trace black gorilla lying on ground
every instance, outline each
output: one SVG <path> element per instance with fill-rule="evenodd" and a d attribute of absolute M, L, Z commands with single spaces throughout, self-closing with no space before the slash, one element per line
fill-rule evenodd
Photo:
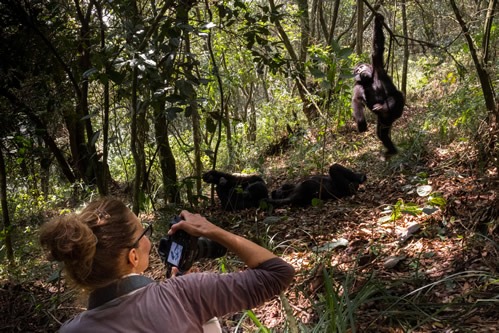
<path fill-rule="evenodd" d="M 254 175 L 235 175 L 215 170 L 211 170 L 203 174 L 203 179 L 206 183 L 215 184 L 215 188 L 217 195 L 220 200 L 223 209 L 229 211 L 245 209 L 246 208 L 259 207 L 261 199 L 268 199 L 268 190 L 264 181 L 260 176 Z"/>
<path fill-rule="evenodd" d="M 333 164 L 329 169 L 329 175 L 319 175 L 311 176 L 303 181 L 295 185 L 287 183 L 271 193 L 272 197 L 266 201 L 275 206 L 280 206 L 289 204 L 295 206 L 306 206 L 312 204 L 312 200 L 315 198 L 323 200 L 343 198 L 355 194 L 358 189 L 359 185 L 365 182 L 367 178 L 365 174 L 355 172 L 338 164 Z"/>

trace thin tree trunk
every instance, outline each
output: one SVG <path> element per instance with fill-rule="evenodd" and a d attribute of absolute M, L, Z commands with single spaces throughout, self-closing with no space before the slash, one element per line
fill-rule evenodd
<path fill-rule="evenodd" d="M 255 84 L 252 82 L 249 87 L 249 91 L 246 91 L 243 86 L 241 89 L 246 98 L 246 102 L 244 108 L 245 115 L 245 119 L 248 123 L 247 141 L 252 142 L 256 142 L 256 132 L 257 128 L 256 121 L 256 111 L 254 101 L 254 90 Z"/>
<path fill-rule="evenodd" d="M 3 230 L 7 257 L 11 266 L 15 265 L 15 260 L 14 256 L 12 240 L 11 235 L 11 231 L 12 227 L 10 222 L 8 206 L 7 197 L 7 179 L 6 168 L 2 149 L 0 149 L 0 197 L 2 212 L 3 226 Z"/>
<path fill-rule="evenodd" d="M 274 23 L 279 35 L 291 59 L 295 66 L 297 74 L 295 81 L 297 89 L 303 104 L 303 111 L 310 124 L 318 117 L 318 111 L 314 104 L 308 98 L 309 94 L 306 88 L 306 76 L 304 66 L 304 64 L 297 55 L 294 49 L 290 39 L 277 17 L 274 22 Z M 274 0 L 269 0 L 269 4 L 271 12 L 276 12 L 277 10 Z M 300 45 L 300 50 L 306 49 L 309 46 Z M 304 54 L 301 52 L 300 57 Z M 308 36 L 308 31 L 305 32 Z M 308 12 L 306 14 L 308 18 Z"/>
<path fill-rule="evenodd" d="M 303 111 L 307 117 L 310 123 L 318 117 L 318 112 L 317 105 L 312 102 L 309 97 L 311 94 L 308 90 L 307 78 L 305 72 L 305 68 L 304 64 L 306 63 L 310 36 L 310 25 L 308 0 L 297 0 L 300 16 L 300 35 L 301 33 L 300 48 L 299 61 L 296 66 L 299 74 L 297 77 L 298 83 L 298 90 L 303 102 Z"/>
<path fill-rule="evenodd" d="M 320 40 L 321 36 L 321 32 L 324 28 L 325 27 L 320 25 L 325 21 L 321 20 L 321 13 L 319 9 L 319 1 L 317 0 L 312 0 L 311 10 L 310 17 L 310 36 L 316 40 Z M 322 31 L 323 35 L 325 31 Z M 316 30 L 317 28 L 317 32 L 316 34 Z"/>
<path fill-rule="evenodd" d="M 483 63 L 488 66 L 490 59 L 490 40 L 491 36 L 492 24 L 498 1 L 499 0 L 490 0 L 484 25 L 484 31 L 483 44 L 482 42 L 483 48 Z"/>
<path fill-rule="evenodd" d="M 486 106 L 489 111 L 495 114 L 497 120 L 499 113 L 495 100 L 495 95 L 493 87 L 491 83 L 491 79 L 482 62 L 478 57 L 477 50 L 473 41 L 466 23 L 464 21 L 461 13 L 454 0 L 450 0 L 450 2 L 456 17 L 460 25 L 468 44 L 469 49 L 481 84 L 482 90 L 484 97 Z"/>
<path fill-rule="evenodd" d="M 335 32 L 338 15 L 339 10 L 340 0 L 335 0 L 333 10 L 331 21 L 331 25 L 329 34 L 327 39 L 328 43 L 329 46 L 334 38 L 334 34 Z"/>
<path fill-rule="evenodd" d="M 307 54 L 310 36 L 310 22 L 308 10 L 308 0 L 297 0 L 300 16 L 301 39 L 300 44 L 300 56 L 299 58 L 300 64 L 304 64 L 307 58 Z"/>
<path fill-rule="evenodd" d="M 76 113 L 80 115 L 79 121 L 83 120 L 86 133 L 86 145 L 83 168 L 85 168 L 84 179 L 87 184 L 96 184 L 100 194 L 102 195 L 107 191 L 103 189 L 102 178 L 103 170 L 98 165 L 98 157 L 96 151 L 96 140 L 99 134 L 93 131 L 92 120 L 89 114 L 89 105 L 88 100 L 89 86 L 89 82 L 88 78 L 83 78 L 80 83 L 80 91 L 79 100 L 76 109 Z M 83 12 L 84 7 L 80 6 L 80 1 L 74 1 L 77 15 L 80 24 L 78 52 L 79 56 L 78 63 L 79 69 L 79 73 L 83 73 L 92 67 L 91 59 L 92 53 L 90 42 L 91 34 L 90 23 L 92 14 L 94 10 L 94 1 L 89 1 L 85 12 Z M 81 4 L 85 5 L 82 0 Z"/>
<path fill-rule="evenodd" d="M 195 100 L 196 93 L 193 100 L 190 103 L 193 134 L 194 152 L 194 164 L 196 179 L 196 192 L 199 197 L 202 193 L 201 191 L 202 187 L 201 180 L 201 175 L 203 171 L 203 167 L 201 159 L 201 146 L 202 138 L 200 126 L 200 119 L 198 107 L 197 103 Z"/>
<path fill-rule="evenodd" d="M 406 0 L 402 0 L 401 4 L 402 8 L 402 22 L 403 26 L 404 44 L 404 52 L 403 65 L 402 74 L 401 89 L 404 95 L 406 95 L 407 87 L 408 64 L 410 55 L 409 52 L 409 43 L 407 27 L 406 3 Z"/>
<path fill-rule="evenodd" d="M 211 43 L 211 30 L 208 34 L 208 37 L 206 43 L 210 57 L 211 63 L 213 67 L 213 74 L 217 80 L 219 93 L 220 93 L 220 117 L 218 117 L 218 128 L 217 139 L 214 150 L 212 168 L 216 169 L 217 165 L 218 151 L 222 137 L 222 129 L 224 116 L 225 106 L 225 101 L 223 85 L 220 76 L 218 65 L 216 61 L 215 56 Z M 205 1 L 205 6 L 211 22 L 213 19 L 213 15 L 212 15 L 208 1 Z M 214 203 L 214 199 L 213 192 L 214 188 L 212 185 L 211 190 L 211 194 L 212 204 Z M 226 122 L 225 126 L 230 128 L 230 122 Z M 230 144 L 228 143 L 228 144 L 230 148 Z"/>
<path fill-rule="evenodd" d="M 140 197 L 141 192 L 142 178 L 144 171 L 145 159 L 144 157 L 143 144 L 140 133 L 140 121 L 143 117 L 138 115 L 142 112 L 139 108 L 137 95 L 138 93 L 138 71 L 136 66 L 133 70 L 132 86 L 131 114 L 131 150 L 135 164 L 135 175 L 133 184 L 132 203 L 132 211 L 137 215 L 139 214 L 141 203 Z"/>
<path fill-rule="evenodd" d="M 180 199 L 177 182 L 176 162 L 169 142 L 168 130 L 168 126 L 165 115 L 164 102 L 154 107 L 154 122 L 156 141 L 158 148 L 159 165 L 162 172 L 162 181 L 164 189 L 163 196 L 165 203 L 179 203 Z"/>
<path fill-rule="evenodd" d="M 131 149 L 135 164 L 135 177 L 133 186 L 132 201 L 132 210 L 135 214 L 139 213 L 141 206 L 141 197 L 142 191 L 145 191 L 147 187 L 145 174 L 146 170 L 144 148 L 145 140 L 146 110 L 143 104 L 139 106 L 138 99 L 139 88 L 138 83 L 138 68 L 134 67 L 132 75 L 131 120 Z M 158 28 L 160 23 L 163 18 L 166 11 L 171 5 L 171 1 L 166 1 L 161 9 L 158 13 L 146 32 L 144 37 L 136 50 L 136 57 L 148 44 L 149 40 L 153 34 Z M 140 20 L 136 1 L 131 1 L 130 6 L 132 19 L 137 24 Z"/>
<path fill-rule="evenodd" d="M 105 80 L 104 85 L 103 95 L 104 99 L 103 114 L 103 127 L 102 131 L 103 137 L 103 146 L 102 163 L 101 161 L 102 168 L 99 167 L 101 180 L 100 179 L 101 186 L 100 190 L 102 195 L 107 195 L 109 191 L 109 181 L 110 175 L 108 165 L 108 158 L 109 124 L 110 100 L 110 91 L 109 80 Z M 106 37 L 105 39 L 106 26 L 103 21 L 102 8 L 98 1 L 96 4 L 99 19 L 100 27 L 100 36 L 101 46 L 100 44 L 101 52 L 105 50 L 105 46 Z M 106 74 L 108 74 L 110 67 L 109 63 L 106 59 L 106 64 L 105 68 Z"/>
<path fill-rule="evenodd" d="M 364 18 L 364 12 L 363 1 L 361 0 L 357 0 L 357 24 L 356 45 L 356 52 L 358 55 L 362 54 L 363 48 L 363 34 L 364 26 L 363 22 Z"/>
<path fill-rule="evenodd" d="M 171 203 L 176 204 L 181 202 L 176 167 L 176 161 L 171 148 L 169 140 L 169 127 L 165 110 L 165 98 L 152 102 L 154 116 L 153 121 L 155 133 L 155 139 L 157 146 L 159 165 L 161 172 L 162 183 L 163 189 L 162 194 L 162 198 L 166 204 Z M 172 78 L 175 73 L 175 59 L 182 44 L 175 44 L 175 49 L 170 50 L 170 53 L 173 57 L 172 61 L 165 67 L 162 73 L 160 73 L 161 79 L 156 85 L 153 84 L 152 91 L 156 91 L 163 88 L 164 82 L 172 82 Z M 172 1 L 168 1 L 163 8 L 163 12 L 169 6 L 173 6 Z M 152 38 L 154 41 L 158 40 L 158 30 L 155 31 L 156 38 Z M 156 41 L 156 47 L 160 49 L 160 45 Z M 155 14 L 157 18 L 161 18 L 157 12 Z"/>
<path fill-rule="evenodd" d="M 41 136 L 46 145 L 54 156 L 59 164 L 61 170 L 66 178 L 70 183 L 74 183 L 77 179 L 63 153 L 58 147 L 56 143 L 53 138 L 49 134 L 49 132 L 46 126 L 40 118 L 36 114 L 33 110 L 30 109 L 13 94 L 6 89 L 0 87 L 0 94 L 8 99 L 14 106 L 19 108 L 30 120 L 36 127 L 39 132 L 42 133 Z"/>
<path fill-rule="evenodd" d="M 43 144 L 42 138 L 38 137 L 37 139 L 39 147 L 42 147 L 41 151 L 40 162 L 40 187 L 43 194 L 44 199 L 47 200 L 50 189 L 50 167 L 52 163 L 51 154 L 49 150 Z"/>

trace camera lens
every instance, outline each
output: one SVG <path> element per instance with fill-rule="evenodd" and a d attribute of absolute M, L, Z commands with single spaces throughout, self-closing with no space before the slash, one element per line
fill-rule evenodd
<path fill-rule="evenodd" d="M 213 259 L 218 258 L 224 256 L 227 252 L 227 248 L 226 248 L 218 243 L 209 239 L 203 237 L 199 237 L 197 243 L 197 253 L 196 260 L 204 258 Z"/>

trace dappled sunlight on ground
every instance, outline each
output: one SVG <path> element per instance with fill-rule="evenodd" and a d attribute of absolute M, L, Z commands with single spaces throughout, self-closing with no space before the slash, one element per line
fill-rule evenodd
<path fill-rule="evenodd" d="M 331 277 L 333 285 L 338 286 L 341 294 L 345 292 L 343 282 L 350 281 L 346 291 L 353 296 L 369 283 L 382 284 L 384 293 L 378 302 L 365 302 L 357 311 L 360 332 L 405 332 L 407 327 L 417 327 L 413 332 L 454 332 L 465 330 L 476 332 L 491 332 L 497 323 L 497 309 L 486 302 L 499 294 L 498 286 L 485 276 L 497 276 L 499 232 L 498 170 L 491 166 L 479 174 L 475 160 L 477 155 L 469 141 L 443 145 L 431 137 L 424 139 L 421 150 L 401 150 L 399 155 L 386 162 L 381 159 L 382 147 L 374 134 L 372 122 L 369 131 L 359 135 L 352 126 L 338 134 L 332 131 L 326 136 L 325 154 L 315 170 L 299 155 L 291 150 L 282 155 L 267 158 L 263 175 L 271 191 L 284 182 L 295 182 L 307 176 L 307 172 L 319 173 L 333 163 L 338 163 L 367 174 L 367 181 L 355 196 L 336 201 L 330 201 L 316 207 L 299 208 L 283 207 L 270 211 L 250 209 L 238 212 L 223 212 L 216 206 L 203 208 L 200 212 L 224 228 L 270 247 L 295 267 L 297 273 L 293 285 L 283 294 L 289 302 L 289 310 L 300 324 L 313 326 L 323 314 L 323 296 L 325 292 L 325 271 Z M 76 295 L 61 284 L 40 281 L 32 286 L 6 285 L 0 292 L 0 301 L 9 318 L 24 318 L 28 315 L 33 323 L 32 331 L 42 332 L 82 310 L 83 303 L 75 301 Z M 276 297 L 253 311 L 260 321 L 277 332 L 283 332 L 287 317 L 281 299 Z M 241 313 L 220 317 L 225 332 L 232 332 L 240 321 L 244 332 L 256 330 L 254 324 Z M 417 194 L 421 185 L 431 185 L 431 194 L 445 201 L 445 206 L 437 207 L 424 213 L 420 210 L 428 206 L 429 196 Z M 146 274 L 157 280 L 164 279 L 164 267 L 153 248 L 150 266 Z M 410 117 L 424 112 L 419 109 L 408 111 L 396 124 L 394 138 L 400 138 L 411 122 Z M 204 261 L 193 267 L 193 272 L 221 269 L 217 261 Z M 230 254 L 224 261 L 228 271 L 244 269 L 242 264 Z M 309 141 L 298 142 L 305 155 Z M 389 218 L 399 205 L 400 213 L 396 218 Z M 273 223 L 263 222 L 270 216 L 275 218 Z M 329 251 L 328 246 L 342 243 Z M 169 221 L 156 221 L 166 225 Z M 42 311 L 34 305 L 42 305 Z M 418 317 L 423 312 L 429 314 Z M 161 235 L 156 233 L 157 241 Z"/>
<path fill-rule="evenodd" d="M 351 159 L 338 153 L 331 153 L 338 158 L 324 163 L 330 164 L 335 162 L 358 168 L 367 173 L 368 179 L 356 196 L 335 202 L 326 202 L 321 207 L 295 208 L 285 207 L 274 210 L 271 214 L 282 219 L 269 227 L 268 234 L 277 240 L 288 241 L 289 246 L 283 256 L 293 264 L 297 271 L 294 284 L 286 294 L 292 304 L 294 315 L 305 324 L 318 320 L 315 304 L 319 299 L 318 295 L 324 292 L 324 277 L 321 270 L 327 267 L 334 274 L 334 282 L 339 283 L 350 273 L 358 280 L 357 289 L 373 275 L 394 295 L 412 300 L 417 294 L 416 302 L 426 304 L 436 312 L 439 304 L 449 304 L 450 309 L 443 309 L 439 319 L 420 324 L 420 332 L 447 329 L 470 329 L 474 331 L 490 331 L 497 319 L 497 314 L 490 304 L 467 311 L 478 300 L 496 297 L 499 287 L 488 283 L 484 275 L 497 276 L 498 248 L 499 199 L 497 195 L 497 170 L 491 167 L 483 174 L 490 179 L 480 179 L 474 166 L 476 154 L 469 142 L 460 142 L 447 146 L 431 145 L 432 140 L 427 141 L 424 155 L 406 156 L 403 151 L 388 162 L 382 161 L 379 153 L 381 146 L 373 137 L 372 128 L 363 147 L 355 151 L 360 160 Z M 446 206 L 423 213 L 402 213 L 398 219 L 386 221 L 387 210 L 399 202 L 422 208 L 428 205 L 429 196 L 418 196 L 417 189 L 421 184 L 431 185 L 431 192 L 445 199 Z M 271 301 L 255 311 L 263 323 L 271 327 L 283 327 L 284 315 L 277 316 L 281 302 Z M 293 159 L 289 155 L 268 159 L 273 179 L 271 189 L 286 181 L 296 181 L 301 178 L 289 179 L 285 163 Z M 363 322 L 375 321 L 383 310 L 383 305 L 364 306 L 358 315 L 364 316 Z M 249 220 L 242 212 L 236 231 L 248 235 L 255 235 L 254 215 Z M 384 329 L 380 329 L 379 324 L 364 327 L 363 331 L 382 332 L 403 332 L 402 325 L 384 323 Z M 339 239 L 346 239 L 349 245 L 319 254 L 313 250 Z M 345 145 L 354 142 L 358 133 L 353 132 L 344 136 Z M 410 316 L 404 319 L 403 309 L 407 309 L 401 305 L 401 321 L 411 322 Z M 404 239 L 408 229 L 415 226 L 416 231 Z M 392 313 L 387 309 L 383 319 Z M 264 220 L 265 214 L 258 218 Z M 282 175 L 276 174 L 281 169 Z M 334 146 L 326 149 L 332 151 Z"/>

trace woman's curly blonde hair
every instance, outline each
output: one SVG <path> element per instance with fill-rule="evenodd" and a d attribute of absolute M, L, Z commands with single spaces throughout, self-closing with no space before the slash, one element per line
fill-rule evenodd
<path fill-rule="evenodd" d="M 91 290 L 104 286 L 126 274 L 127 255 L 133 244 L 137 225 L 133 214 L 127 206 L 119 200 L 111 198 L 103 198 L 90 203 L 79 213 L 74 213 L 60 216 L 51 221 L 44 224 L 40 229 L 40 242 L 43 248 L 47 250 L 49 259 L 64 263 L 64 270 L 71 280 L 84 289 Z"/>

